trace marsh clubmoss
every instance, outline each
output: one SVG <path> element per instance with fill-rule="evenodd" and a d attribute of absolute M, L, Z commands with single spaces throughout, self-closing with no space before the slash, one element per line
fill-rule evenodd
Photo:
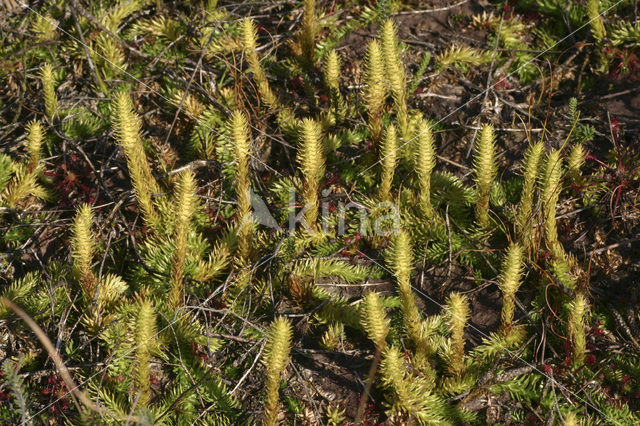
<path fill-rule="evenodd" d="M 419 192 L 418 197 L 420 208 L 427 219 L 433 218 L 434 210 L 431 201 L 431 175 L 436 163 L 436 153 L 433 134 L 431 127 L 426 121 L 421 120 L 418 126 L 417 133 L 416 170 L 418 177 Z"/>
<path fill-rule="evenodd" d="M 521 284 L 523 268 L 523 248 L 517 243 L 512 243 L 508 248 L 502 263 L 502 271 L 499 282 L 499 286 L 503 296 L 501 316 L 501 329 L 503 333 L 507 334 L 511 331 L 514 314 L 516 293 Z"/>
<path fill-rule="evenodd" d="M 318 123 L 311 119 L 304 119 L 302 123 L 300 147 L 298 154 L 298 164 L 304 178 L 304 189 L 303 196 L 305 212 L 304 217 L 307 225 L 313 233 L 319 230 L 317 226 L 319 206 L 319 198 L 320 183 L 325 171 L 325 162 L 323 150 L 322 135 L 322 131 Z"/>
<path fill-rule="evenodd" d="M 369 43 L 366 57 L 365 78 L 366 84 L 364 98 L 368 116 L 368 123 L 371 139 L 377 145 L 380 141 L 383 130 L 382 121 L 386 95 L 385 75 L 382 51 L 378 40 L 373 40 Z"/>
<path fill-rule="evenodd" d="M 524 246 L 529 247 L 533 241 L 533 225 L 536 216 L 533 211 L 534 201 L 541 163 L 544 151 L 544 146 L 541 141 L 529 146 L 525 156 L 523 167 L 523 184 L 519 203 L 516 216 L 516 227 Z"/>
<path fill-rule="evenodd" d="M 465 344 L 464 335 L 464 331 L 466 323 L 470 316 L 469 302 L 466 296 L 456 292 L 450 294 L 447 302 L 448 320 L 450 332 L 450 342 L 448 370 L 453 376 L 461 376 L 466 368 L 464 360 L 465 353 L 464 348 Z"/>
<path fill-rule="evenodd" d="M 280 378 L 289 361 L 289 354 L 291 349 L 292 329 L 290 322 L 286 318 L 279 317 L 274 320 L 271 325 L 262 359 L 266 369 L 265 376 L 266 380 L 265 385 L 265 389 L 266 395 L 265 399 L 263 424 L 271 426 L 277 424 L 277 419 L 279 407 L 279 394 L 278 396 Z"/>
<path fill-rule="evenodd" d="M 479 227 L 486 228 L 489 224 L 489 207 L 491 187 L 497 175 L 496 151 L 494 130 L 492 125 L 487 124 L 482 127 L 479 139 L 477 141 L 477 145 L 473 160 L 475 179 L 477 191 L 476 214 L 476 221 Z"/>
<path fill-rule="evenodd" d="M 584 363 L 586 344 L 585 319 L 589 309 L 589 304 L 585 295 L 581 292 L 577 292 L 574 298 L 569 304 L 568 333 L 572 344 L 573 354 L 573 365 L 579 367 Z"/>
<path fill-rule="evenodd" d="M 93 258 L 96 252 L 96 247 L 95 238 L 91 229 L 93 225 L 94 219 L 93 213 L 90 206 L 85 204 L 79 208 L 74 219 L 72 227 L 72 240 L 71 244 L 75 270 L 77 271 L 78 277 L 82 288 L 85 301 L 89 303 L 93 300 L 94 294 L 97 284 L 97 279 L 92 270 Z"/>
<path fill-rule="evenodd" d="M 380 200 L 388 202 L 391 201 L 391 191 L 395 172 L 398 160 L 398 138 L 395 125 L 391 124 L 386 129 L 380 152 L 381 173 L 379 191 L 378 195 Z"/>
<path fill-rule="evenodd" d="M 406 101 L 406 75 L 404 66 L 400 54 L 396 28 L 393 20 L 388 20 L 384 22 L 381 30 L 382 50 L 384 57 L 384 64 L 386 81 L 393 97 L 394 103 L 400 135 L 405 139 L 409 140 L 409 120 Z"/>
<path fill-rule="evenodd" d="M 151 398 L 151 389 L 150 378 L 151 374 L 150 367 L 150 363 L 153 349 L 156 345 L 156 316 L 153 304 L 147 300 L 142 300 L 140 304 L 136 322 L 134 373 L 135 393 L 139 407 L 144 408 L 148 406 Z"/>
<path fill-rule="evenodd" d="M 113 104 L 114 115 L 113 126 L 118 143 L 123 148 L 131 178 L 131 182 L 146 225 L 155 231 L 161 228 L 160 219 L 152 199 L 152 194 L 160 192 L 159 187 L 152 174 L 150 166 L 146 156 L 141 136 L 141 121 L 135 112 L 129 94 L 125 92 L 120 92 L 115 97 Z"/>
<path fill-rule="evenodd" d="M 371 291 L 365 296 L 360 305 L 361 324 L 370 339 L 378 350 L 383 351 L 386 346 L 386 337 L 389 331 L 390 322 L 385 313 L 384 307 L 377 292 Z"/>
<path fill-rule="evenodd" d="M 174 227 L 175 225 L 174 238 L 175 249 L 173 253 L 172 262 L 170 283 L 169 304 L 172 309 L 178 309 L 183 303 L 185 290 L 184 287 L 184 270 L 187 253 L 187 245 L 189 234 L 192 228 L 191 223 L 197 204 L 195 176 L 192 171 L 188 170 L 183 172 L 179 175 L 174 197 L 173 204 L 175 210 Z"/>
<path fill-rule="evenodd" d="M 58 101 L 56 91 L 55 93 L 54 80 L 53 67 L 49 63 L 45 63 L 41 70 L 40 76 L 43 86 L 45 107 L 46 115 L 49 120 L 53 120 L 58 108 Z"/>
<path fill-rule="evenodd" d="M 244 259 L 249 259 L 252 248 L 253 220 L 251 210 L 251 203 L 250 194 L 251 190 L 250 177 L 249 162 L 251 154 L 251 141 L 246 117 L 241 111 L 234 111 L 227 123 L 227 131 L 230 136 L 233 147 L 235 166 L 235 188 L 237 201 L 238 255 Z"/>
<path fill-rule="evenodd" d="M 27 147 L 29 154 L 28 171 L 32 172 L 38 168 L 41 158 L 41 154 L 44 137 L 44 130 L 41 123 L 38 121 L 32 121 L 27 126 Z"/>

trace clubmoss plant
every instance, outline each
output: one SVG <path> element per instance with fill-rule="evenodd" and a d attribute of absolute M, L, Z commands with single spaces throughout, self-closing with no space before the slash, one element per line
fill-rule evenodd
<path fill-rule="evenodd" d="M 431 201 L 431 175 L 436 163 L 436 154 L 433 134 L 430 126 L 426 121 L 421 120 L 418 126 L 416 169 L 418 177 L 419 194 L 418 196 L 420 208 L 426 219 L 430 219 L 435 215 Z"/>
<path fill-rule="evenodd" d="M 160 229 L 160 219 L 152 200 L 152 194 L 160 192 L 158 185 L 153 176 L 145 153 L 141 137 L 141 126 L 140 119 L 134 111 L 133 105 L 127 92 L 119 92 L 113 101 L 114 117 L 113 128 L 119 143 L 123 148 L 132 182 L 132 185 L 146 225 L 154 230 Z"/>
<path fill-rule="evenodd" d="M 404 66 L 400 55 L 396 27 L 392 20 L 389 19 L 383 24 L 381 37 L 382 41 L 382 49 L 384 57 L 384 63 L 386 75 L 386 79 L 393 97 L 397 116 L 397 120 L 401 136 L 406 139 L 409 139 L 408 128 L 409 122 L 406 101 L 406 75 Z"/>
<path fill-rule="evenodd" d="M 574 366 L 579 367 L 584 363 L 586 344 L 585 324 L 586 315 L 589 309 L 588 301 L 585 295 L 579 292 L 577 292 L 574 299 L 569 305 L 569 309 L 568 330 L 573 349 L 573 362 Z"/>
<path fill-rule="evenodd" d="M 372 291 L 366 295 L 360 305 L 361 321 L 362 326 L 370 340 L 372 341 L 378 350 L 382 352 L 386 346 L 386 338 L 390 326 L 390 322 L 385 313 L 383 304 L 377 292 Z"/>
<path fill-rule="evenodd" d="M 298 155 L 298 161 L 300 169 L 304 177 L 304 184 L 303 197 L 306 210 L 304 217 L 306 223 L 312 232 L 318 231 L 317 223 L 319 204 L 318 198 L 320 183 L 325 171 L 325 162 L 323 150 L 322 133 L 321 129 L 318 123 L 312 119 L 307 119 L 302 120 L 301 145 Z"/>
<path fill-rule="evenodd" d="M 289 361 L 289 354 L 291 349 L 292 329 L 290 322 L 286 319 L 281 317 L 275 319 L 271 325 L 267 339 L 267 342 L 263 356 L 263 362 L 266 367 L 266 378 L 265 389 L 266 393 L 263 424 L 271 426 L 277 424 L 277 418 L 279 407 L 279 394 L 278 396 L 280 378 L 285 368 Z"/>
<path fill-rule="evenodd" d="M 315 41 L 318 31 L 318 25 L 316 15 L 316 0 L 304 0 L 303 5 L 302 31 L 300 37 L 300 42 L 302 49 L 304 59 L 309 66 L 313 66 L 315 59 L 315 55 L 314 51 L 315 47 Z"/>
<path fill-rule="evenodd" d="M 582 144 L 576 144 L 571 149 L 567 158 L 567 175 L 570 181 L 574 185 L 580 185 L 582 180 L 582 176 L 581 169 L 584 164 L 586 156 L 585 150 Z"/>
<path fill-rule="evenodd" d="M 27 126 L 27 147 L 29 154 L 28 172 L 32 172 L 37 169 L 41 158 L 41 153 L 44 136 L 44 131 L 42 125 L 39 121 L 32 121 Z"/>
<path fill-rule="evenodd" d="M 74 262 L 74 267 L 78 275 L 80 284 L 82 288 L 85 301 L 90 302 L 93 298 L 97 283 L 97 279 L 91 268 L 96 249 L 95 238 L 91 230 L 94 220 L 93 213 L 89 205 L 85 204 L 78 209 L 72 225 L 72 238 L 71 243 L 72 255 Z"/>
<path fill-rule="evenodd" d="M 530 247 L 532 240 L 531 236 L 532 234 L 534 217 L 533 212 L 533 206 L 536 186 L 539 174 L 539 170 L 541 163 L 542 155 L 544 151 L 544 147 L 542 141 L 531 145 L 530 145 L 525 155 L 523 179 L 523 184 L 520 201 L 518 206 L 516 220 L 516 227 L 522 242 L 526 247 Z"/>
<path fill-rule="evenodd" d="M 404 354 L 395 346 L 389 346 L 384 353 L 380 369 L 383 386 L 391 391 L 390 408 L 387 412 L 393 424 L 413 424 L 416 420 L 418 424 L 438 424 L 447 423 L 444 416 L 446 411 L 445 405 L 437 396 L 432 393 L 433 383 L 424 377 L 412 375 L 407 369 Z"/>
<path fill-rule="evenodd" d="M 392 124 L 387 127 L 380 154 L 381 169 L 381 177 L 379 189 L 379 199 L 383 201 L 391 201 L 391 192 L 394 175 L 398 160 L 398 148 L 396 127 Z"/>
<path fill-rule="evenodd" d="M 191 170 L 183 171 L 179 176 L 173 203 L 176 214 L 174 222 L 175 226 L 174 237 L 174 242 L 175 248 L 173 253 L 170 282 L 169 305 L 174 311 L 182 305 L 184 298 L 184 269 L 187 252 L 187 242 L 190 230 L 192 229 L 191 223 L 197 204 L 196 187 L 195 176 Z"/>
<path fill-rule="evenodd" d="M 45 63 L 41 70 L 40 76 L 43 86 L 46 117 L 52 121 L 57 112 L 58 106 L 58 101 L 54 85 L 54 80 L 53 67 L 49 63 Z"/>
<path fill-rule="evenodd" d="M 602 42 L 606 37 L 606 30 L 603 23 L 599 10 L 599 0 L 588 0 L 587 5 L 588 15 L 589 21 L 591 28 L 591 32 L 594 38 L 598 42 Z"/>
<path fill-rule="evenodd" d="M 327 55 L 324 68 L 324 82 L 329 94 L 329 99 L 332 107 L 337 116 L 338 116 L 343 106 L 343 101 L 340 93 L 339 82 L 341 63 L 340 58 L 335 50 L 331 50 Z"/>
<path fill-rule="evenodd" d="M 561 190 L 562 162 L 559 150 L 552 150 L 547 157 L 545 168 L 543 181 L 542 196 L 544 219 L 545 241 L 548 249 L 556 259 L 564 257 L 564 250 L 558 240 L 558 236 L 556 220 L 556 208 Z"/>
<path fill-rule="evenodd" d="M 249 69 L 255 80 L 262 99 L 269 108 L 274 109 L 279 106 L 279 101 L 277 97 L 272 91 L 259 59 L 257 51 L 257 31 L 254 22 L 250 19 L 246 18 L 240 23 L 241 39 L 244 53 L 249 64 Z"/>
<path fill-rule="evenodd" d="M 146 408 L 151 400 L 150 371 L 150 361 L 154 348 L 157 344 L 156 339 L 156 316 L 153 304 L 149 300 L 144 300 L 140 304 L 136 322 L 135 343 L 134 376 L 135 390 L 138 395 L 137 407 Z"/>
<path fill-rule="evenodd" d="M 250 189 L 251 191 L 249 163 L 251 152 L 251 144 L 246 116 L 241 111 L 235 111 L 231 116 L 227 124 L 227 129 L 233 145 L 235 165 L 235 186 L 237 201 L 238 245 L 238 254 L 240 258 L 249 259 L 252 250 L 253 222 L 251 210 Z"/>
<path fill-rule="evenodd" d="M 494 130 L 492 125 L 488 124 L 483 126 L 477 145 L 473 163 L 478 197 L 476 204 L 476 221 L 479 227 L 484 228 L 488 227 L 489 223 L 489 204 L 491 187 L 497 176 L 496 150 Z"/>
<path fill-rule="evenodd" d="M 382 135 L 383 128 L 382 124 L 383 110 L 386 98 L 386 93 L 384 65 L 381 46 L 377 40 L 373 40 L 369 44 L 367 52 L 365 73 L 366 89 L 364 96 L 368 117 L 368 125 L 372 141 L 377 147 Z"/>
<path fill-rule="evenodd" d="M 396 278 L 398 287 L 398 292 L 400 297 L 403 322 L 405 331 L 417 352 L 423 354 L 427 349 L 423 340 L 421 324 L 421 318 L 414 295 L 412 290 L 411 279 L 413 260 L 412 249 L 408 233 L 402 229 L 395 237 L 387 255 L 389 264 Z"/>
<path fill-rule="evenodd" d="M 469 302 L 466 296 L 455 292 L 451 293 L 447 302 L 448 317 L 450 333 L 450 348 L 448 369 L 451 374 L 455 376 L 461 376 L 465 369 L 464 356 L 465 355 L 464 348 L 465 343 L 464 336 L 464 331 L 465 325 L 470 316 Z"/>
<path fill-rule="evenodd" d="M 522 246 L 517 243 L 512 243 L 508 248 L 502 264 L 502 272 L 499 281 L 499 286 L 502 292 L 503 298 L 503 302 L 501 314 L 501 329 L 504 334 L 508 334 L 512 327 L 515 305 L 515 296 L 517 291 L 521 284 L 523 268 L 523 251 Z"/>

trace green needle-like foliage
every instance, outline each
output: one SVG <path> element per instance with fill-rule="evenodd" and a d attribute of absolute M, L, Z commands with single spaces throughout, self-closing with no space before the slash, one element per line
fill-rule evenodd
<path fill-rule="evenodd" d="M 501 315 L 501 319 L 502 323 L 501 327 L 504 334 L 508 334 L 512 327 L 515 305 L 515 296 L 517 291 L 521 284 L 523 268 L 523 248 L 517 243 L 512 243 L 508 248 L 502 264 L 502 272 L 499 281 L 499 286 L 502 292 L 503 298 L 503 303 Z"/>
<path fill-rule="evenodd" d="M 386 76 L 386 80 L 392 93 L 397 116 L 397 120 L 401 136 L 406 139 L 409 139 L 408 130 L 408 126 L 409 122 L 406 101 L 406 75 L 404 65 L 400 55 L 396 27 L 392 20 L 389 19 L 383 24 L 381 37 L 382 41 L 382 46 Z"/>
<path fill-rule="evenodd" d="M 496 149 L 494 131 L 492 125 L 488 124 L 483 126 L 480 136 L 478 140 L 473 162 L 474 166 L 475 180 L 477 188 L 478 198 L 476 205 L 476 220 L 479 227 L 486 228 L 489 224 L 489 207 L 491 187 L 497 176 Z"/>
<path fill-rule="evenodd" d="M 266 367 L 266 375 L 265 389 L 266 393 L 263 424 L 268 425 L 275 425 L 277 418 L 279 406 L 279 398 L 278 394 L 280 377 L 289 361 L 289 354 L 291 349 L 292 329 L 290 322 L 284 318 L 280 317 L 275 319 L 271 325 L 267 339 L 267 342 L 263 356 L 263 362 Z"/>
<path fill-rule="evenodd" d="M 403 353 L 395 346 L 389 346 L 384 353 L 380 368 L 382 382 L 384 386 L 392 391 L 389 414 L 393 424 L 412 424 L 416 421 L 420 424 L 449 424 L 443 416 L 445 409 L 444 403 L 431 392 L 432 383 L 423 377 L 415 376 L 408 372 L 404 360 Z"/>
<path fill-rule="evenodd" d="M 542 196 L 544 219 L 545 240 L 547 247 L 556 259 L 564 257 L 564 250 L 558 240 L 558 236 L 556 220 L 556 208 L 559 197 L 561 191 L 562 161 L 559 150 L 552 150 L 547 157 L 545 168 L 543 181 Z"/>
<path fill-rule="evenodd" d="M 72 254 L 74 261 L 74 267 L 78 274 L 84 297 L 87 302 L 93 299 L 97 283 L 97 279 L 91 268 L 96 249 L 95 238 L 91 230 L 94 220 L 93 213 L 90 206 L 85 204 L 78 209 L 72 225 L 72 238 L 71 242 Z"/>
<path fill-rule="evenodd" d="M 391 192 L 394 175 L 398 160 L 398 140 L 396 128 L 393 124 L 387 127 L 385 135 L 380 152 L 380 160 L 382 169 L 381 174 L 381 179 L 379 189 L 379 199 L 388 202 L 392 200 Z"/>
<path fill-rule="evenodd" d="M 302 30 L 300 40 L 304 58 L 308 65 L 312 66 L 315 61 L 315 57 L 314 53 L 316 36 L 318 32 L 318 25 L 316 15 L 316 0 L 304 0 L 303 7 Z"/>
<path fill-rule="evenodd" d="M 386 346 L 386 338 L 390 326 L 390 322 L 385 313 L 383 304 L 377 292 L 372 292 L 368 292 L 361 303 L 360 309 L 361 315 L 361 323 L 363 328 L 378 350 L 383 351 Z"/>
<path fill-rule="evenodd" d="M 49 63 L 45 63 L 42 68 L 40 76 L 43 86 L 45 106 L 46 116 L 51 120 L 53 119 L 57 111 L 58 107 L 58 101 L 54 85 L 54 79 L 53 68 Z"/>
<path fill-rule="evenodd" d="M 127 92 L 119 92 L 113 102 L 114 117 L 113 126 L 118 142 L 123 148 L 132 182 L 133 188 L 145 222 L 151 229 L 156 230 L 160 229 L 160 219 L 152 200 L 152 194 L 160 192 L 158 185 L 153 176 L 145 153 L 141 135 L 141 126 L 140 119 L 134 111 L 133 105 Z"/>
<path fill-rule="evenodd" d="M 573 347 L 573 362 L 576 367 L 581 366 L 584 362 L 586 345 L 585 324 L 586 315 L 589 309 L 589 304 L 585 295 L 578 292 L 573 300 L 569 305 L 568 331 Z"/>
<path fill-rule="evenodd" d="M 181 173 L 179 177 L 173 203 L 174 208 L 176 213 L 175 220 L 174 242 L 175 248 L 172 259 L 169 301 L 169 306 L 174 310 L 178 309 L 182 304 L 184 299 L 184 268 L 187 252 L 187 242 L 189 234 L 192 228 L 191 223 L 197 205 L 196 186 L 195 177 L 192 171 L 188 170 Z"/>
<path fill-rule="evenodd" d="M 304 177 L 304 187 L 303 192 L 304 206 L 306 210 L 304 217 L 306 223 L 312 232 L 318 231 L 317 224 L 319 205 L 319 193 L 320 183 L 325 171 L 325 162 L 323 150 L 322 136 L 322 132 L 318 123 L 312 119 L 304 119 L 302 123 L 301 142 L 301 146 L 298 153 L 298 161 L 300 169 Z"/>
<path fill-rule="evenodd" d="M 153 304 L 149 300 L 145 300 L 140 303 L 138 314 L 136 321 L 134 370 L 135 396 L 138 396 L 137 406 L 141 408 L 146 408 L 150 401 L 151 397 L 150 374 L 150 362 L 153 350 L 156 345 L 156 316 Z"/>
<path fill-rule="evenodd" d="M 533 205 L 537 180 L 540 173 L 539 170 L 541 163 L 542 155 L 544 151 L 543 142 L 539 142 L 529 147 L 525 156 L 523 178 L 523 184 L 520 202 L 517 211 L 516 223 L 518 232 L 523 243 L 528 247 L 531 243 L 531 237 L 533 226 L 534 217 L 533 212 Z"/>
<path fill-rule="evenodd" d="M 251 210 L 250 190 L 251 189 L 249 163 L 251 152 L 251 144 L 247 120 L 244 114 L 239 111 L 235 111 L 231 116 L 227 124 L 227 129 L 233 145 L 235 165 L 235 181 L 237 201 L 238 245 L 238 254 L 240 258 L 247 259 L 250 257 L 253 243 L 252 237 L 253 233 L 253 222 Z"/>
<path fill-rule="evenodd" d="M 433 218 L 434 213 L 433 207 L 431 201 L 431 174 L 436 164 L 436 154 L 433 134 L 430 126 L 426 121 L 421 120 L 417 130 L 418 134 L 417 139 L 418 146 L 417 150 L 416 167 L 416 172 L 418 176 L 419 196 L 418 194 L 420 209 L 427 219 Z"/>
<path fill-rule="evenodd" d="M 38 167 L 41 157 L 41 153 L 44 136 L 44 131 L 42 125 L 39 121 L 32 121 L 27 126 L 27 147 L 29 154 L 29 159 L 28 168 L 29 172 L 33 172 Z"/>
<path fill-rule="evenodd" d="M 465 343 L 464 338 L 464 331 L 465 325 L 470 316 L 469 302 L 466 296 L 455 292 L 450 294 L 449 298 L 447 302 L 447 307 L 449 319 L 450 339 L 450 353 L 448 369 L 454 376 L 459 376 L 465 371 L 464 357 L 465 353 L 464 348 Z"/>
<path fill-rule="evenodd" d="M 380 141 L 383 129 L 382 122 L 383 110 L 386 98 L 386 91 L 384 65 L 381 46 L 377 40 L 373 40 L 369 44 L 366 59 L 365 77 L 366 87 L 364 96 L 366 109 L 367 109 L 369 129 L 372 141 L 377 145 Z"/>
<path fill-rule="evenodd" d="M 265 73 L 260 62 L 257 51 L 257 31 L 254 22 L 250 19 L 246 18 L 240 23 L 241 39 L 244 53 L 249 65 L 249 69 L 255 80 L 262 99 L 269 108 L 277 108 L 279 104 L 278 98 L 272 91 L 270 87 Z"/>

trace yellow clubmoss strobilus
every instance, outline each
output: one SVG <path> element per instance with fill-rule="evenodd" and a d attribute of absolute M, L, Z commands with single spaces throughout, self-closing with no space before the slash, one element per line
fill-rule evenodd
<path fill-rule="evenodd" d="M 412 288 L 411 279 L 411 275 L 413 267 L 413 257 L 412 248 L 409 236 L 407 232 L 402 229 L 395 237 L 387 255 L 388 262 L 392 271 L 396 277 L 401 304 L 402 315 L 405 332 L 411 341 L 413 346 L 418 352 L 423 353 L 426 349 L 421 330 L 421 318 Z"/>
<path fill-rule="evenodd" d="M 570 151 L 567 160 L 567 174 L 572 184 L 577 185 L 581 184 L 582 177 L 581 168 L 584 164 L 586 156 L 586 152 L 582 144 L 575 144 Z"/>
<path fill-rule="evenodd" d="M 140 305 L 136 321 L 135 340 L 134 375 L 135 392 L 139 395 L 137 401 L 137 405 L 143 408 L 147 407 L 151 399 L 150 370 L 150 363 L 153 350 L 157 344 L 156 339 L 156 316 L 153 304 L 147 300 L 143 300 Z"/>
<path fill-rule="evenodd" d="M 503 298 L 503 303 L 501 315 L 501 328 L 503 333 L 507 334 L 511 329 L 514 315 L 515 303 L 515 296 L 517 291 L 520 286 L 523 267 L 523 248 L 517 243 L 512 243 L 508 248 L 502 264 L 502 270 L 499 282 L 499 286 L 502 292 Z"/>
<path fill-rule="evenodd" d="M 169 297 L 169 306 L 175 310 L 182 306 L 184 295 L 184 268 L 187 251 L 187 242 L 189 233 L 191 229 L 191 223 L 197 203 L 195 176 L 191 170 L 187 170 L 180 174 L 175 192 L 173 203 L 176 215 L 174 222 L 175 227 L 174 236 L 174 243 L 175 247 L 173 255 L 170 282 L 171 287 Z"/>
<path fill-rule="evenodd" d="M 229 134 L 233 145 L 235 165 L 235 186 L 237 201 L 238 245 L 238 254 L 240 258 L 247 259 L 250 257 L 252 246 L 253 224 L 250 195 L 251 188 L 250 177 L 249 163 L 251 152 L 251 142 L 246 116 L 240 111 L 234 111 L 227 123 L 227 130 Z"/>
<path fill-rule="evenodd" d="M 27 126 L 27 147 L 29 154 L 28 172 L 33 172 L 38 167 L 41 157 L 41 153 L 44 136 L 44 131 L 42 125 L 39 121 L 32 121 Z"/>
<path fill-rule="evenodd" d="M 494 130 L 492 125 L 488 124 L 483 126 L 480 136 L 477 142 L 476 150 L 473 161 L 475 178 L 478 199 L 476 203 L 476 220 L 479 227 L 486 228 L 489 224 L 489 207 L 491 187 L 497 176 L 496 151 Z"/>
<path fill-rule="evenodd" d="M 418 126 L 417 145 L 416 172 L 418 176 L 419 193 L 418 197 L 419 201 L 420 209 L 427 219 L 432 218 L 434 213 L 431 201 L 431 175 L 436 163 L 436 154 L 433 135 L 431 128 L 427 122 L 421 120 Z"/>
<path fill-rule="evenodd" d="M 584 362 L 586 346 L 585 321 L 589 308 L 589 304 L 585 295 L 579 292 L 577 292 L 573 300 L 569 305 L 569 309 L 568 330 L 573 349 L 573 364 L 577 367 L 581 366 Z"/>
<path fill-rule="evenodd" d="M 322 136 L 322 132 L 318 123 L 312 119 L 306 119 L 302 120 L 301 143 L 298 154 L 298 161 L 300 169 L 304 177 L 303 199 L 306 210 L 304 217 L 306 223 L 312 232 L 318 231 L 317 224 L 319 205 L 319 198 L 318 198 L 320 183 L 325 171 L 325 162 L 323 150 Z"/>
<path fill-rule="evenodd" d="M 152 200 L 152 194 L 161 192 L 153 175 L 145 153 L 141 135 L 141 125 L 140 120 L 135 111 L 129 94 L 125 92 L 119 92 L 113 101 L 114 118 L 113 127 L 119 144 L 123 147 L 134 191 L 146 225 L 155 230 L 160 229 L 160 219 Z"/>
<path fill-rule="evenodd" d="M 243 51 L 249 64 L 249 69 L 255 80 L 262 99 L 269 108 L 274 108 L 278 107 L 279 103 L 277 96 L 273 93 L 270 87 L 265 73 L 260 63 L 257 51 L 257 31 L 254 23 L 250 18 L 246 18 L 241 21 L 240 28 Z"/>
<path fill-rule="evenodd" d="M 329 94 L 329 98 L 333 110 L 337 113 L 342 107 L 342 99 L 340 94 L 339 81 L 341 64 L 340 63 L 340 58 L 335 50 L 331 50 L 327 55 L 324 68 L 324 82 Z"/>
<path fill-rule="evenodd" d="M 303 0 L 303 7 L 302 30 L 300 37 L 301 45 L 305 61 L 309 66 L 313 66 L 315 59 L 314 55 L 315 43 L 315 39 L 318 32 L 318 25 L 316 17 L 316 0 Z"/>
<path fill-rule="evenodd" d="M 408 126 L 409 122 L 406 101 L 406 75 L 404 65 L 400 56 L 396 27 L 393 21 L 389 19 L 383 24 L 381 32 L 382 46 L 386 76 L 386 80 L 393 97 L 397 116 L 397 120 L 400 134 L 404 139 L 409 139 L 408 130 Z"/>
<path fill-rule="evenodd" d="M 265 386 L 266 397 L 265 399 L 263 424 L 269 426 L 276 425 L 279 407 L 279 382 L 282 374 L 289 361 L 289 355 L 291 348 L 292 334 L 292 327 L 290 321 L 285 318 L 280 317 L 275 319 L 272 323 L 267 337 L 267 341 L 262 360 L 266 369 L 265 375 L 266 379 Z"/>
<path fill-rule="evenodd" d="M 368 125 L 372 141 L 377 147 L 382 135 L 383 128 L 382 124 L 383 110 L 386 98 L 386 90 L 383 58 L 381 46 L 377 40 L 374 40 L 369 43 L 366 59 L 365 76 L 366 85 L 364 97 L 365 105 L 368 116 Z"/>
<path fill-rule="evenodd" d="M 55 91 L 54 82 L 53 67 L 49 63 L 45 63 L 42 68 L 40 75 L 43 86 L 46 116 L 51 120 L 53 119 L 57 111 L 58 107 L 58 101 L 57 96 Z"/>
<path fill-rule="evenodd" d="M 561 179 L 563 170 L 561 154 L 559 150 L 552 150 L 547 157 L 542 185 L 542 198 L 544 218 L 544 232 L 547 248 L 555 258 L 559 259 L 564 257 L 564 250 L 558 239 L 558 234 L 556 220 L 556 208 L 560 193 L 562 189 L 561 184 Z"/>
<path fill-rule="evenodd" d="M 398 147 L 396 127 L 392 124 L 387 127 L 380 152 L 380 160 L 382 168 L 381 175 L 381 180 L 379 188 L 379 199 L 387 202 L 392 200 L 391 193 L 392 185 L 398 158 Z"/>
<path fill-rule="evenodd" d="M 526 247 L 530 246 L 532 240 L 533 220 L 534 222 L 533 206 L 536 186 L 540 172 L 541 161 L 544 150 L 543 142 L 539 142 L 529 147 L 525 155 L 523 175 L 523 184 L 520 202 L 517 210 L 516 223 L 516 227 L 523 243 Z"/>
<path fill-rule="evenodd" d="M 377 292 L 372 291 L 366 294 L 360 306 L 361 316 L 361 322 L 362 326 L 370 340 L 372 340 L 377 349 L 381 351 L 386 347 L 386 338 L 390 326 L 390 322 L 385 313 L 383 304 Z"/>
<path fill-rule="evenodd" d="M 95 238 L 91 229 L 94 221 L 93 213 L 90 206 L 85 204 L 81 206 L 77 212 L 72 225 L 72 238 L 71 243 L 72 255 L 74 262 L 74 267 L 77 272 L 86 302 L 90 302 L 93 298 L 97 283 L 97 279 L 91 268 L 96 249 Z"/>
<path fill-rule="evenodd" d="M 465 347 L 464 332 L 465 325 L 470 316 L 469 302 L 466 296 L 460 294 L 455 292 L 450 294 L 447 305 L 450 333 L 450 352 L 448 369 L 454 376 L 460 376 L 465 369 L 464 356 L 464 345 Z"/>

